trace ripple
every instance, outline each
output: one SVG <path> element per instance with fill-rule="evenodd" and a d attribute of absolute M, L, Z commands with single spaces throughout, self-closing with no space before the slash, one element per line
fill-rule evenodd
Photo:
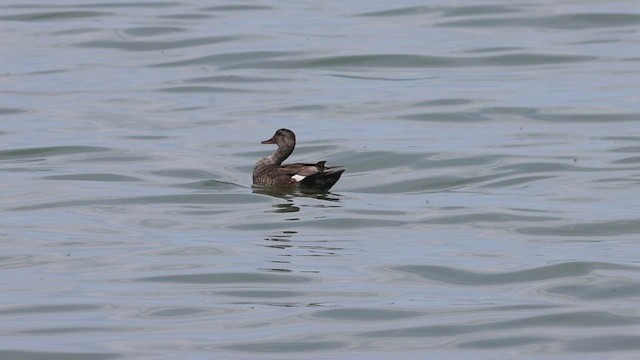
<path fill-rule="evenodd" d="M 422 121 L 443 122 L 472 122 L 487 121 L 491 119 L 491 118 L 479 112 L 427 112 L 429 113 L 412 114 L 399 116 L 398 118 L 406 120 Z"/>
<path fill-rule="evenodd" d="M 483 28 L 481 27 L 503 27 L 507 26 L 516 27 L 530 27 L 548 29 L 569 29 L 574 30 L 600 28 L 612 28 L 634 26 L 640 24 L 640 15 L 634 14 L 610 13 L 584 13 L 582 14 L 570 14 L 533 18 L 529 17 L 497 18 L 470 19 L 442 22 L 436 25 L 438 26 Z"/>
<path fill-rule="evenodd" d="M 134 41 L 128 40 L 124 41 L 110 40 L 92 40 L 76 44 L 76 46 L 94 48 L 110 48 L 128 51 L 152 51 L 167 50 L 201 46 L 221 43 L 230 41 L 234 41 L 242 38 L 242 36 L 213 36 L 209 37 L 195 38 L 190 39 L 167 41 L 168 40 L 150 41 Z"/>
<path fill-rule="evenodd" d="M 39 257 L 31 255 L 15 255 L 11 256 L 0 256 L 0 269 L 13 269 L 27 267 L 37 267 L 47 263 L 47 262 L 40 259 Z"/>
<path fill-rule="evenodd" d="M 200 77 L 186 80 L 183 81 L 186 83 L 205 83 L 203 82 L 212 83 L 256 83 L 269 82 L 288 81 L 287 79 L 275 78 L 271 78 L 256 76 L 229 75 L 228 75 L 221 75 L 217 76 Z"/>
<path fill-rule="evenodd" d="M 416 265 L 398 266 L 391 268 L 394 270 L 414 275 L 424 279 L 433 280 L 453 284 L 472 285 L 476 286 L 483 285 L 490 285 L 519 283 L 588 275 L 595 270 L 639 270 L 635 267 L 599 262 L 568 262 L 559 264 L 524 270 L 512 271 L 497 273 L 481 273 L 443 266 L 427 265 Z"/>
<path fill-rule="evenodd" d="M 44 335 L 74 334 L 98 333 L 103 332 L 113 333 L 116 332 L 138 332 L 142 329 L 138 328 L 128 327 L 101 327 L 97 326 L 93 327 L 79 327 L 53 327 L 41 328 L 21 331 L 18 333 L 27 335 L 31 334 Z"/>
<path fill-rule="evenodd" d="M 512 348 L 525 345 L 549 343 L 557 341 L 557 339 L 545 337 L 533 336 L 512 336 L 510 337 L 497 337 L 489 339 L 476 340 L 472 341 L 460 342 L 457 346 L 462 348 L 481 349 L 491 349 Z"/>
<path fill-rule="evenodd" d="M 293 291 L 271 290 L 236 290 L 232 291 L 225 291 L 217 292 L 218 295 L 234 297 L 249 298 L 253 299 L 258 298 L 262 299 L 281 298 L 292 298 L 299 297 L 307 295 L 306 293 Z"/>
<path fill-rule="evenodd" d="M 418 6 L 394 8 L 386 10 L 363 13 L 357 16 L 378 17 L 411 16 L 433 13 L 439 13 L 444 17 L 452 17 L 465 16 L 480 15 L 503 14 L 508 13 L 521 12 L 522 10 L 513 7 L 497 5 L 476 5 L 472 6 L 460 6 L 456 7 L 434 6 Z"/>
<path fill-rule="evenodd" d="M 544 327 L 561 327 L 566 328 L 571 327 L 583 329 L 586 327 L 593 328 L 604 327 L 627 326 L 636 325 L 640 324 L 640 318 L 632 316 L 625 316 L 617 315 L 605 312 L 591 311 L 581 311 L 577 312 L 572 312 L 540 315 L 520 318 L 519 319 L 502 321 L 491 321 L 478 324 L 474 323 L 465 325 L 436 325 L 412 327 L 392 329 L 362 333 L 361 336 L 377 338 L 400 337 L 435 337 L 454 336 L 458 335 L 499 330 L 509 330 L 526 329 Z"/>
<path fill-rule="evenodd" d="M 271 10 L 275 8 L 269 6 L 253 5 L 217 5 L 219 6 L 214 6 L 202 8 L 203 11 L 242 11 L 263 10 Z"/>
<path fill-rule="evenodd" d="M 83 181 L 88 181 L 121 182 L 130 182 L 141 181 L 141 179 L 133 177 L 115 174 L 97 173 L 92 174 L 83 174 L 61 175 L 47 176 L 42 178 L 48 180 L 60 180 Z"/>
<path fill-rule="evenodd" d="M 201 179 L 203 178 L 208 179 L 213 178 L 218 176 L 213 173 L 206 171 L 191 169 L 166 169 L 164 170 L 158 170 L 150 172 L 155 175 L 163 176 L 168 177 L 188 179 Z"/>
<path fill-rule="evenodd" d="M 522 10 L 512 7 L 496 5 L 477 5 L 475 6 L 462 6 L 449 9 L 446 10 L 441 14 L 445 17 L 470 16 L 477 15 L 503 14 L 508 13 L 521 12 Z"/>
<path fill-rule="evenodd" d="M 143 27 L 135 27 L 127 29 L 122 30 L 123 33 L 130 36 L 143 37 L 162 35 L 172 33 L 177 33 L 184 32 L 187 30 L 181 27 L 159 26 L 147 26 Z"/>
<path fill-rule="evenodd" d="M 640 336 L 623 334 L 625 335 L 602 335 L 594 337 L 583 338 L 569 341 L 565 350 L 579 352 L 599 352 L 640 351 Z"/>
<path fill-rule="evenodd" d="M 106 8 L 157 8 L 174 7 L 182 4 L 180 2 L 160 1 L 139 1 L 119 2 L 97 2 L 82 4 L 75 4 L 70 6 L 77 7 Z"/>
<path fill-rule="evenodd" d="M 4 8 L 27 9 L 50 8 L 143 8 L 154 7 L 158 8 L 165 7 L 171 7 L 181 4 L 177 2 L 143 1 L 131 1 L 129 2 L 93 2 L 69 4 L 59 4 L 49 3 L 45 5 L 41 4 L 26 4 L 3 6 Z"/>
<path fill-rule="evenodd" d="M 210 19 L 214 17 L 215 16 L 199 13 L 183 13 L 179 14 L 175 14 L 163 15 L 157 17 L 164 19 L 183 20 L 197 20 Z"/>
<path fill-rule="evenodd" d="M 134 162 L 149 161 L 153 159 L 150 157 L 138 156 L 130 155 L 123 155 L 119 156 L 109 156 L 91 157 L 84 159 L 78 160 L 81 162 Z"/>
<path fill-rule="evenodd" d="M 341 78 L 361 80 L 384 81 L 417 81 L 431 79 L 435 77 L 405 77 L 399 78 L 391 77 L 369 76 L 346 75 L 342 74 L 333 74 L 330 76 Z"/>
<path fill-rule="evenodd" d="M 249 283 L 272 284 L 293 284 L 306 282 L 310 282 L 311 278 L 300 276 L 253 273 L 209 273 L 205 274 L 193 274 L 171 275 L 156 276 L 137 279 L 137 281 L 152 282 L 164 282 L 190 284 L 244 284 Z"/>
<path fill-rule="evenodd" d="M 195 307 L 165 307 L 161 308 L 155 308 L 145 311 L 139 318 L 156 318 L 160 319 L 173 318 L 187 319 L 192 318 L 200 318 L 208 314 L 212 313 L 211 311 L 206 309 Z M 223 313 L 220 310 L 219 313 Z"/>
<path fill-rule="evenodd" d="M 177 93 L 233 93 L 248 92 L 251 90 L 232 88 L 223 87 L 203 86 L 177 86 L 173 87 L 168 87 L 156 90 L 160 92 Z"/>
<path fill-rule="evenodd" d="M 441 98 L 439 99 L 431 100 L 420 102 L 415 104 L 415 106 L 424 106 L 428 107 L 439 106 L 459 106 L 471 104 L 475 101 L 470 99 L 460 98 Z"/>
<path fill-rule="evenodd" d="M 315 317 L 343 321 L 386 321 L 397 320 L 425 315 L 423 312 L 415 311 L 393 310 L 352 308 L 352 309 L 341 309 L 323 310 L 315 312 L 311 315 Z"/>
<path fill-rule="evenodd" d="M 607 168 L 589 168 L 565 163 L 547 162 L 525 162 L 517 164 L 511 164 L 498 167 L 496 170 L 509 171 L 510 173 L 521 174 L 535 173 L 554 172 L 582 172 L 605 171 L 611 171 Z"/>
<path fill-rule="evenodd" d="M 626 147 L 621 147 L 610 150 L 610 151 L 614 152 L 629 153 L 640 153 L 640 146 L 624 146 Z"/>
<path fill-rule="evenodd" d="M 611 280 L 602 282 L 594 284 L 576 284 L 555 286 L 551 287 L 546 290 L 548 293 L 566 296 L 570 296 L 577 299 L 592 300 L 598 300 L 619 299 L 631 297 L 636 297 L 640 296 L 640 283 L 631 281 L 621 280 Z"/>
<path fill-rule="evenodd" d="M 638 120 L 639 116 L 637 113 L 623 113 L 609 112 L 601 114 L 593 113 L 582 113 L 560 114 L 546 114 L 542 112 L 535 115 L 533 119 L 553 122 L 598 123 L 621 122 L 634 122 Z"/>
<path fill-rule="evenodd" d="M 553 227 L 544 227 L 540 226 L 520 228 L 517 231 L 523 234 L 533 235 L 556 236 L 570 236 L 593 237 L 638 234 L 640 231 L 640 221 L 637 219 L 630 219 L 628 220 L 620 220 L 605 222 L 599 222 L 577 223 Z"/>
<path fill-rule="evenodd" d="M 377 228 L 378 227 L 391 227 L 403 225 L 405 222 L 401 221 L 370 217 L 368 218 L 354 218 L 345 217 L 336 219 L 321 219 L 301 221 L 297 218 L 293 218 L 286 224 L 290 228 L 319 228 L 342 229 Z M 253 222 L 230 226 L 231 229 L 246 230 L 274 230 L 281 229 L 283 225 L 279 223 L 270 222 L 264 223 L 257 222 Z"/>
<path fill-rule="evenodd" d="M 489 107 L 471 111 L 431 112 L 401 115 L 397 117 L 401 119 L 419 121 L 446 122 L 471 122 L 490 121 L 495 119 L 497 115 L 509 115 L 521 117 L 526 119 L 557 123 L 591 123 L 626 122 L 637 121 L 639 115 L 636 113 L 622 113 L 610 112 L 601 114 L 593 113 L 562 113 L 563 109 L 540 109 L 520 107 Z"/>
<path fill-rule="evenodd" d="M 518 186 L 532 182 L 543 180 L 552 179 L 556 176 L 517 176 L 505 180 L 501 180 L 492 182 L 482 185 L 482 187 L 487 188 L 501 188 L 514 186 Z"/>
<path fill-rule="evenodd" d="M 27 110 L 25 110 L 14 108 L 0 107 L 0 115 L 12 115 L 25 112 Z"/>
<path fill-rule="evenodd" d="M 124 354 L 114 353 L 80 352 L 60 352 L 48 351 L 44 352 L 32 351 L 6 350 L 0 350 L 0 358 L 5 359 L 18 359 L 41 360 L 101 360 L 121 358 Z"/>
<path fill-rule="evenodd" d="M 110 151 L 111 149 L 103 147 L 87 146 L 55 146 L 51 147 L 42 147 L 18 149 L 0 150 L 0 159 L 25 159 L 40 158 L 60 155 L 77 154 L 87 153 L 104 152 Z"/>
<path fill-rule="evenodd" d="M 640 163 L 640 156 L 635 156 L 634 157 L 630 157 L 619 159 L 611 162 L 614 164 L 635 164 Z"/>
<path fill-rule="evenodd" d="M 250 52 L 229 53 L 225 54 L 211 55 L 178 61 L 160 63 L 150 66 L 155 67 L 176 67 L 196 65 L 216 65 L 220 66 L 224 65 L 237 64 L 255 61 L 261 59 L 266 59 L 289 56 L 299 54 L 296 52 L 274 51 L 252 51 Z"/>
<path fill-rule="evenodd" d="M 298 352 L 321 351 L 327 351 L 339 349 L 347 346 L 347 343 L 334 341 L 290 341 L 285 342 L 272 342 L 250 343 L 238 344 L 221 346 L 222 349 L 251 352 L 254 353 L 279 353 Z"/>
<path fill-rule="evenodd" d="M 20 306 L 4 307 L 0 308 L 0 315 L 34 314 L 51 313 L 58 313 L 94 311 L 104 310 L 106 307 L 101 305 L 79 304 L 64 304 L 60 305 L 34 305 Z"/>
<path fill-rule="evenodd" d="M 259 61 L 243 59 L 244 61 L 233 64 L 217 64 L 222 69 L 297 69 L 347 67 L 370 68 L 434 68 L 488 66 L 524 66 L 547 65 L 592 61 L 598 58 L 593 56 L 548 54 L 511 54 L 471 57 L 435 56 L 408 54 L 372 54 L 368 55 L 352 55 L 321 57 L 292 60 L 263 60 Z M 190 63 L 173 63 L 167 66 L 186 65 Z"/>
<path fill-rule="evenodd" d="M 505 46 L 500 46 L 502 47 L 490 47 L 474 48 L 467 50 L 463 51 L 466 53 L 486 53 L 507 52 L 512 52 L 525 50 L 527 48 L 521 47 L 517 47 L 513 46 L 509 47 Z"/>
<path fill-rule="evenodd" d="M 402 7 L 385 10 L 363 13 L 356 16 L 377 17 L 404 16 L 409 15 L 417 15 L 421 14 L 439 12 L 442 8 L 438 8 L 429 6 L 413 6 L 411 7 Z"/>
<path fill-rule="evenodd" d="M 419 159 L 428 154 L 411 154 L 388 151 L 368 151 L 364 152 L 349 152 L 336 155 L 335 160 L 338 163 L 342 163 L 349 164 L 349 170 L 355 172 L 366 171 L 372 169 L 386 169 L 410 166 L 415 166 Z M 423 155 L 419 157 L 418 155 Z"/>
<path fill-rule="evenodd" d="M 498 224 L 508 222 L 540 222 L 558 220 L 561 218 L 544 216 L 526 216 L 503 213 L 474 213 L 472 214 L 445 216 L 438 217 L 424 221 L 425 223 L 442 224 L 463 224 L 484 222 L 487 223 L 494 223 Z"/>
<path fill-rule="evenodd" d="M 255 203 L 268 202 L 268 200 L 261 197 L 248 194 L 238 194 L 223 193 L 219 194 L 197 194 L 167 195 L 136 197 L 103 199 L 78 200 L 43 203 L 14 208 L 11 210 L 21 211 L 73 207 L 107 205 L 135 205 L 164 204 L 204 204 L 215 205 L 249 203 Z"/>
<path fill-rule="evenodd" d="M 210 256 L 221 255 L 225 253 L 217 248 L 213 247 L 197 246 L 198 247 L 174 248 L 167 250 L 163 250 L 151 253 L 151 255 L 160 256 Z"/>
<path fill-rule="evenodd" d="M 216 180 L 206 180 L 204 181 L 192 182 L 188 183 L 172 185 L 174 187 L 191 189 L 200 190 L 228 190 L 235 189 L 243 187 L 234 183 Z"/>
<path fill-rule="evenodd" d="M 63 20 L 81 18 L 103 17 L 110 16 L 114 16 L 115 14 L 109 12 L 93 11 L 79 11 L 54 11 L 7 15 L 0 16 L 0 21 L 48 21 Z"/>
<path fill-rule="evenodd" d="M 444 191 L 454 189 L 495 179 L 502 176 L 498 174 L 472 177 L 454 176 L 429 176 L 414 173 L 412 176 L 418 176 L 414 179 L 406 179 L 398 181 L 392 181 L 388 179 L 382 184 L 356 188 L 349 190 L 354 192 L 361 193 L 390 194 L 417 193 Z"/>

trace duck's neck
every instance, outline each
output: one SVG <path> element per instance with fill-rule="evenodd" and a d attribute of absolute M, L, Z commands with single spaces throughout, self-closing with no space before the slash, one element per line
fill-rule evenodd
<path fill-rule="evenodd" d="M 295 145 L 290 147 L 286 146 L 279 146 L 277 150 L 271 155 L 266 157 L 259 161 L 259 164 L 264 165 L 273 165 L 277 166 L 281 165 L 283 161 L 287 159 L 293 151 L 295 146 Z"/>

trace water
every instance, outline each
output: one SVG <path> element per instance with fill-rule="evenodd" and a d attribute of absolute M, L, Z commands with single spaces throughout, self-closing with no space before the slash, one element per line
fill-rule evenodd
<path fill-rule="evenodd" d="M 640 267 L 638 263 L 640 156 L 640 47 L 638 43 L 640 9 L 635 2 L 400 2 L 208 2 L 52 2 L 7 0 L 0 7 L 0 122 L 1 219 L 0 224 L 0 359 L 300 359 L 388 359 L 440 358 L 463 359 L 629 359 L 640 353 Z M 327 196 L 277 196 L 251 191 L 252 165 L 274 148 L 259 144 L 281 126 L 295 130 L 299 143 L 291 161 L 326 161 L 349 168 Z"/>

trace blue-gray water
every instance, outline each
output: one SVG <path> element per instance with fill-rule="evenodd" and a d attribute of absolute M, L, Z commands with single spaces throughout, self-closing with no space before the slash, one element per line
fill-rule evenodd
<path fill-rule="evenodd" d="M 640 6 L 634 1 L 306 1 L 80 1 L 6 0 L 0 4 L 0 194 L 0 359 L 435 359 L 629 359 L 640 354 L 640 30 Z M 251 191 L 252 165 L 274 147 L 258 144 L 282 126 L 296 131 L 299 144 L 290 161 L 324 161 L 349 168 L 328 196 L 272 196 Z"/>

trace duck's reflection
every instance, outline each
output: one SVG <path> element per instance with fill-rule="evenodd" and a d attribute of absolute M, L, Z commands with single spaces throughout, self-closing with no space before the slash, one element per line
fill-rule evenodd
<path fill-rule="evenodd" d="M 290 238 L 298 232 L 296 231 L 284 231 L 278 234 L 275 234 L 264 239 L 267 243 L 264 247 L 280 250 L 286 250 L 292 248 L 291 240 Z M 288 259 L 293 255 L 288 252 L 276 254 L 281 259 L 275 260 L 269 260 L 272 266 L 260 269 L 275 272 L 293 272 L 290 268 L 292 262 Z"/>
<path fill-rule="evenodd" d="M 326 192 L 314 192 L 302 191 L 298 189 L 284 188 L 264 187 L 254 186 L 252 189 L 253 193 L 266 195 L 286 200 L 286 202 L 272 205 L 272 209 L 265 211 L 267 212 L 280 213 L 291 213 L 300 211 L 301 207 L 295 205 L 294 200 L 296 198 L 309 198 L 333 202 L 341 201 L 338 194 Z M 305 204 L 306 207 L 332 207 L 337 205 L 329 205 L 325 204 Z"/>
<path fill-rule="evenodd" d="M 302 250 L 302 252 L 294 255 L 301 256 L 332 256 L 337 255 L 337 252 L 345 249 L 343 247 L 332 245 L 333 241 L 326 239 L 308 240 L 294 239 L 299 236 L 297 231 L 285 231 L 269 236 L 263 239 L 268 243 L 263 246 L 280 250 L 285 250 L 294 248 L 297 250 Z M 280 253 L 281 256 L 289 256 L 293 255 L 293 252 Z M 281 261 L 278 262 L 284 262 L 288 263 L 288 261 Z"/>
<path fill-rule="evenodd" d="M 284 232 L 270 236 L 264 239 L 269 243 L 265 246 L 272 248 L 280 249 L 284 249 L 292 247 L 290 238 L 298 232 L 296 231 L 284 231 Z"/>
<path fill-rule="evenodd" d="M 327 192 L 305 192 L 289 188 L 285 189 L 258 187 L 254 186 L 252 189 L 253 193 L 270 196 L 279 199 L 276 204 L 270 204 L 268 208 L 262 211 L 266 213 L 283 213 L 282 217 L 266 215 L 269 219 L 267 228 L 272 228 L 274 224 L 281 224 L 275 228 L 305 227 L 307 223 L 311 224 L 318 220 L 322 221 L 327 216 L 325 208 L 342 207 L 340 203 L 341 195 Z M 276 258 L 267 260 L 270 266 L 258 268 L 272 272 L 289 272 L 293 271 L 316 272 L 307 268 L 303 270 L 296 270 L 295 259 L 299 257 L 308 257 L 337 256 L 343 248 L 335 245 L 335 240 L 332 236 L 328 236 L 322 232 L 316 234 L 312 231 L 308 235 L 301 237 L 297 230 L 281 230 L 273 233 L 264 234 L 262 246 L 273 250 Z M 306 208 L 307 211 L 300 211 Z"/>
<path fill-rule="evenodd" d="M 294 205 L 292 201 L 288 200 L 287 202 L 279 204 L 272 205 L 273 209 L 274 207 L 275 209 L 270 211 L 270 212 L 279 213 L 291 213 L 300 211 L 300 207 Z"/>
<path fill-rule="evenodd" d="M 252 189 L 253 193 L 261 194 L 275 197 L 289 200 L 298 197 L 302 197 L 311 198 L 329 201 L 339 201 L 340 195 L 333 193 L 329 192 L 307 191 L 299 189 L 284 188 L 278 187 L 269 187 L 253 186 Z"/>

